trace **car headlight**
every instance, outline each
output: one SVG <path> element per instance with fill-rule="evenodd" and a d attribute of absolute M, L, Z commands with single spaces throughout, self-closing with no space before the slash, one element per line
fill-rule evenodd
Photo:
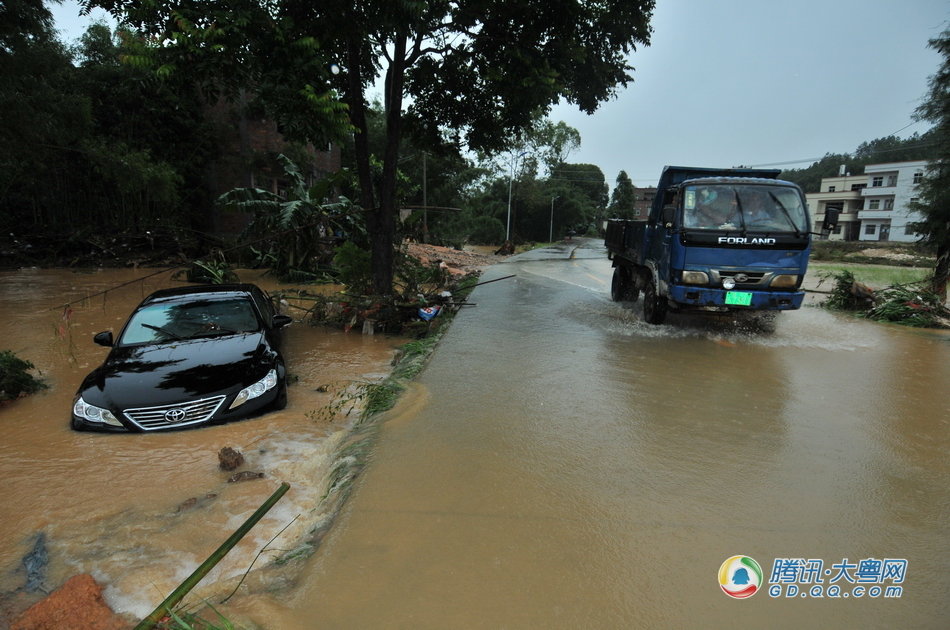
<path fill-rule="evenodd" d="M 80 396 L 74 404 L 73 411 L 74 415 L 80 418 L 93 422 L 106 424 L 119 427 L 124 426 L 117 419 L 112 412 L 107 409 L 88 404 Z"/>
<path fill-rule="evenodd" d="M 781 274 L 775 276 L 770 283 L 770 287 L 781 288 L 795 288 L 798 283 L 799 277 L 798 275 Z"/>
<path fill-rule="evenodd" d="M 252 399 L 262 395 L 277 385 L 277 374 L 275 369 L 271 369 L 264 378 L 241 390 L 228 408 L 233 409 Z"/>
<path fill-rule="evenodd" d="M 705 272 L 697 271 L 682 271 L 682 280 L 683 284 L 698 285 L 707 285 L 709 282 L 709 277 Z"/>

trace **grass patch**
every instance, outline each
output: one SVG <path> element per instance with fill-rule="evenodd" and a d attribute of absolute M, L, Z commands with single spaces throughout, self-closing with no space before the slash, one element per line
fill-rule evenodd
<path fill-rule="evenodd" d="M 811 262 L 809 266 L 809 271 L 814 272 L 820 277 L 836 275 L 842 273 L 848 273 L 852 275 L 852 279 L 870 286 L 877 287 L 910 284 L 925 281 L 932 273 L 932 269 L 909 267 L 861 264 L 819 263 Z"/>
<path fill-rule="evenodd" d="M 817 240 L 812 243 L 811 259 L 815 261 L 910 267 L 932 267 L 936 261 L 934 253 L 917 243 L 884 243 L 864 241 L 843 241 Z"/>

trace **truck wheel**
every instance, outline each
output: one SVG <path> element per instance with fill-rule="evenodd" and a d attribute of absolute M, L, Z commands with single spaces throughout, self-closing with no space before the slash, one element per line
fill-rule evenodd
<path fill-rule="evenodd" d="M 612 278 L 610 295 L 612 300 L 616 302 L 622 301 L 625 297 L 629 280 L 622 267 L 615 267 Z"/>
<path fill-rule="evenodd" d="M 621 267 L 616 267 L 612 278 L 611 289 L 611 299 L 614 301 L 627 301 L 636 302 L 639 297 L 640 291 L 634 283 L 629 271 Z"/>
<path fill-rule="evenodd" d="M 644 320 L 651 324 L 657 325 L 662 324 L 665 318 L 667 310 L 667 304 L 665 299 L 658 294 L 655 283 L 651 278 L 648 282 L 644 290 L 643 312 Z"/>

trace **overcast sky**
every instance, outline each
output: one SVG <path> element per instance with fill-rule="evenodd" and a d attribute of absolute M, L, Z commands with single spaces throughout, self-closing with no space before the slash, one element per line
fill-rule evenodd
<path fill-rule="evenodd" d="M 583 145 L 568 160 L 599 165 L 611 187 L 621 169 L 639 186 L 653 185 L 666 164 L 715 167 L 773 165 L 782 168 L 801 168 L 828 153 L 852 152 L 864 141 L 894 134 L 904 137 L 927 130 L 927 123 L 913 123 L 912 114 L 927 89 L 927 78 L 936 72 L 940 58 L 926 43 L 950 25 L 950 4 L 943 0 L 658 0 L 653 19 L 652 44 L 632 54 L 634 82 L 590 117 L 567 105 L 555 107 L 550 116 L 580 130 Z M 72 0 L 51 7 L 67 42 L 77 38 L 91 19 L 78 17 L 78 4 Z"/>
<path fill-rule="evenodd" d="M 550 117 L 579 129 L 583 145 L 569 160 L 600 165 L 611 187 L 621 169 L 639 186 L 654 185 L 664 165 L 727 167 L 739 165 L 753 166 L 805 159 L 799 164 L 782 164 L 777 168 L 801 168 L 828 153 L 853 152 L 861 142 L 893 134 L 903 137 L 929 129 L 928 123 L 912 123 L 912 114 L 927 89 L 927 78 L 936 72 L 941 57 L 926 44 L 947 26 L 950 4 L 943 0 L 730 0 L 726 1 L 658 0 L 653 19 L 652 44 L 631 55 L 634 80 L 617 98 L 604 104 L 592 117 L 565 105 L 555 108 Z"/>

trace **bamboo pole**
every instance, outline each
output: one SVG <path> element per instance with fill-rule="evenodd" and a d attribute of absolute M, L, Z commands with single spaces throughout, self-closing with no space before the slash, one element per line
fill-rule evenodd
<path fill-rule="evenodd" d="M 244 523 L 241 527 L 237 530 L 150 614 L 137 625 L 133 630 L 151 630 L 163 616 L 169 613 L 197 584 L 251 529 L 276 503 L 290 488 L 289 483 L 283 482 L 280 486 Z"/>

